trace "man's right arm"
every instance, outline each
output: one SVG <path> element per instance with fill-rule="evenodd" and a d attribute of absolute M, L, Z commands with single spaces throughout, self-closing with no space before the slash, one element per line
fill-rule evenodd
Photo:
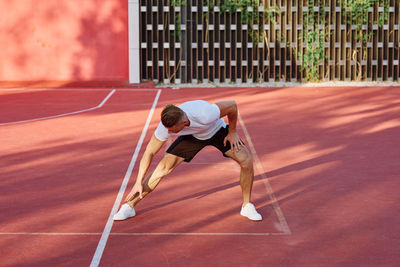
<path fill-rule="evenodd" d="M 148 170 L 154 156 L 161 148 L 165 142 L 160 140 L 156 138 L 154 134 L 153 135 L 147 146 L 143 156 L 140 162 L 138 174 L 136 181 L 133 187 L 130 192 L 127 196 L 125 200 L 127 201 L 131 201 L 138 192 L 140 196 L 141 199 L 142 197 L 143 185 L 142 185 L 144 177 Z"/>
<path fill-rule="evenodd" d="M 165 142 L 160 140 L 156 138 L 154 134 L 153 135 L 147 146 L 143 156 L 140 162 L 139 170 L 136 182 L 141 184 L 144 178 L 144 177 L 148 170 L 154 156 L 161 148 Z"/>

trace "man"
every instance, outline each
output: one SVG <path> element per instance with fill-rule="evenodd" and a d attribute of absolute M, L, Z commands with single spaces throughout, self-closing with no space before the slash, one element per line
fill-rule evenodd
<path fill-rule="evenodd" d="M 221 151 L 225 157 L 229 157 L 236 161 L 240 166 L 240 184 L 242 191 L 243 203 L 240 214 L 252 220 L 257 221 L 262 220 L 262 216 L 257 212 L 254 206 L 250 201 L 252 187 L 254 176 L 253 161 L 250 153 L 236 132 L 236 128 L 238 113 L 237 106 L 235 101 L 224 101 L 211 104 L 202 100 L 196 100 L 183 103 L 178 107 L 171 104 L 164 107 L 161 116 L 161 121 L 148 144 L 140 163 L 138 175 L 135 183 L 132 189 L 126 198 L 127 203 L 123 204 L 118 213 L 114 216 L 113 220 L 124 220 L 136 215 L 134 207 L 141 199 L 154 190 L 162 178 L 173 170 L 183 161 L 190 162 L 195 155 L 203 148 L 208 145 L 212 145 Z M 154 156 L 160 149 L 171 135 L 176 135 L 180 136 L 176 140 L 168 149 L 166 153 L 153 172 L 145 176 Z M 224 116 L 228 117 L 229 126 L 227 126 L 223 118 Z"/>

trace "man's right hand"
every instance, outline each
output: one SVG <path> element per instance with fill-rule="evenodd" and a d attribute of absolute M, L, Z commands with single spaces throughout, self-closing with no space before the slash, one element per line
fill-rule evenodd
<path fill-rule="evenodd" d="M 127 196 L 125 200 L 128 202 L 132 200 L 133 200 L 133 199 L 138 192 L 139 194 L 140 199 L 144 198 L 143 197 L 142 195 L 143 189 L 143 187 L 141 183 L 135 183 L 135 184 L 130 192 Z"/>

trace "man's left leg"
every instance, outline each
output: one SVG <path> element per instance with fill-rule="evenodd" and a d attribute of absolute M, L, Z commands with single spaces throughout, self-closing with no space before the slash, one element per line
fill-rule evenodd
<path fill-rule="evenodd" d="M 243 202 L 241 213 L 241 215 L 247 217 L 252 220 L 262 220 L 262 216 L 256 211 L 254 206 L 251 202 L 251 194 L 254 177 L 253 159 L 248 149 L 243 145 L 239 151 L 234 151 L 231 149 L 224 154 L 237 162 L 240 166 L 241 170 L 240 171 L 240 185 L 242 190 Z"/>
<path fill-rule="evenodd" d="M 240 171 L 240 185 L 242 190 L 243 200 L 243 206 L 250 202 L 251 196 L 252 186 L 254 178 L 253 160 L 250 153 L 246 147 L 242 147 L 240 151 L 234 152 L 232 149 L 226 152 L 225 151 L 225 155 L 231 158 L 237 162 L 240 166 L 241 170 Z"/>

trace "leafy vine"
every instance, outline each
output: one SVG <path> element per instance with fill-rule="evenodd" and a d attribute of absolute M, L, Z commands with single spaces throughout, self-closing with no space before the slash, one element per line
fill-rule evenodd
<path fill-rule="evenodd" d="M 297 53 L 297 60 L 301 61 L 301 65 L 300 70 L 304 72 L 305 81 L 319 81 L 324 74 L 320 72 L 322 64 L 328 59 L 326 52 L 326 45 L 330 40 L 330 29 L 327 24 L 327 20 L 330 14 L 326 12 L 330 6 L 332 1 L 324 0 L 303 0 L 302 20 L 303 30 L 300 38 L 302 45 Z M 247 33 L 253 43 L 253 60 L 257 59 L 257 48 L 260 48 L 259 44 L 264 42 L 263 53 L 269 57 L 269 43 L 267 31 L 263 26 L 268 23 L 277 23 L 276 19 L 282 12 L 280 7 L 276 6 L 265 8 L 270 2 L 266 0 L 207 0 L 202 3 L 209 9 L 203 9 L 203 14 L 206 26 L 205 31 L 204 41 L 208 43 L 208 32 L 209 16 L 217 10 L 222 14 L 240 14 L 240 19 L 241 25 L 247 25 Z M 373 37 L 373 31 L 370 27 L 381 27 L 388 21 L 389 13 L 389 0 L 336 0 L 336 5 L 341 7 L 347 24 L 352 26 L 347 28 L 349 36 L 353 32 L 354 39 L 357 44 L 348 55 L 358 66 L 356 74 L 358 80 L 362 80 L 362 62 L 366 60 L 367 54 L 367 48 Z M 176 12 L 175 17 L 175 32 L 172 34 L 180 41 L 181 29 L 181 21 L 180 12 Z M 169 0 L 170 7 L 180 7 L 186 5 L 186 0 Z M 267 66 L 263 69 L 258 71 L 260 81 L 269 66 Z M 173 79 L 180 65 L 179 61 L 173 74 L 168 74 L 169 80 Z M 379 9 L 378 16 L 372 15 L 371 8 Z M 282 38 L 276 37 L 281 43 L 285 42 Z M 289 47 L 291 43 L 287 42 L 285 44 Z M 249 77 L 253 75 L 251 70 Z M 165 59 L 168 65 L 167 56 Z"/>
<path fill-rule="evenodd" d="M 305 72 L 305 77 L 306 81 L 316 81 L 320 80 L 320 75 L 319 66 L 324 60 L 328 58 L 324 51 L 325 44 L 329 39 L 329 34 L 326 29 L 327 24 L 325 16 L 325 6 L 328 6 L 328 1 L 322 1 L 306 0 L 306 12 L 303 13 L 303 34 L 299 38 L 303 38 L 304 48 L 303 52 L 298 52 L 298 58 L 302 63 L 300 70 Z"/>
<path fill-rule="evenodd" d="M 265 43 L 267 58 L 269 54 L 269 43 L 266 30 L 264 29 L 263 25 L 269 23 L 269 22 L 276 23 L 276 16 L 282 13 L 280 6 L 274 6 L 266 8 L 268 1 L 264 0 L 263 1 L 257 0 L 227 0 L 215 3 L 215 1 L 207 0 L 206 5 L 209 11 L 205 13 L 204 18 L 205 16 L 206 25 L 205 42 L 207 42 L 208 32 L 208 21 L 209 13 L 212 13 L 215 7 L 218 7 L 221 13 L 228 13 L 231 15 L 240 12 L 241 25 L 247 25 L 247 32 L 253 43 L 253 59 L 256 57 L 256 49 L 254 49 L 260 43 Z M 262 71 L 259 71 L 259 79 L 261 80 L 263 75 L 270 66 L 266 66 Z M 251 71 L 248 78 L 250 78 L 254 75 Z"/>
<path fill-rule="evenodd" d="M 164 60 L 166 68 L 165 67 L 166 76 L 170 82 L 173 80 L 177 73 L 180 68 L 181 63 L 181 59 L 176 65 L 174 70 L 172 74 L 170 73 L 169 68 L 169 59 L 168 54 L 169 56 L 168 49 L 164 47 Z M 181 13 L 177 12 L 174 19 L 175 30 L 173 34 L 173 35 L 178 41 L 180 40 L 181 32 L 181 19 L 180 14 Z M 168 0 L 167 0 L 167 6 L 170 6 L 169 5 L 173 8 L 184 6 L 186 5 L 186 1 L 184 0 L 171 0 L 170 4 Z M 167 32 L 168 26 L 168 18 L 166 15 L 164 25 L 164 33 Z M 182 55 L 182 50 L 180 50 L 180 54 Z"/>
<path fill-rule="evenodd" d="M 378 17 L 375 21 L 371 16 L 372 20 L 371 21 L 373 25 L 377 25 L 381 28 L 388 19 L 389 4 L 389 0 L 341 0 L 341 3 L 347 18 L 347 25 L 354 25 L 356 30 L 355 40 L 359 43 L 362 43 L 360 48 L 353 49 L 352 56 L 352 60 L 356 62 L 358 66 L 357 80 L 362 80 L 362 65 L 360 61 L 366 60 L 367 52 L 367 44 L 372 40 L 373 32 L 368 29 L 369 16 L 368 14 L 370 9 L 374 6 L 383 7 L 383 12 L 380 12 Z"/>

